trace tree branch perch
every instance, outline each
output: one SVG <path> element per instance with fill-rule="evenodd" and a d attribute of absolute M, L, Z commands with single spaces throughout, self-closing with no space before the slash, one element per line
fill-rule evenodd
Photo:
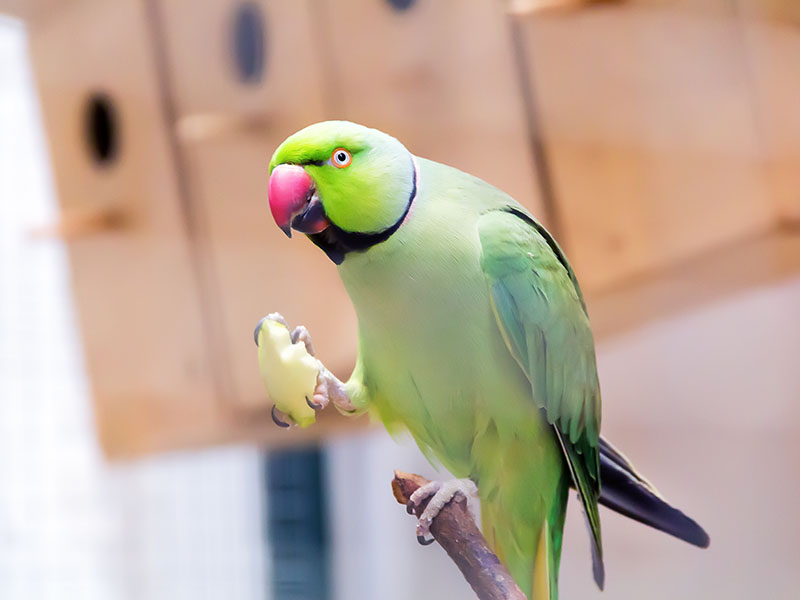
<path fill-rule="evenodd" d="M 468 510 L 466 500 L 462 498 L 456 498 L 445 506 L 433 522 L 431 532 L 436 541 L 440 544 L 460 570 L 480 600 L 527 600 L 505 567 L 490 549 Z M 428 483 L 428 480 L 418 475 L 395 470 L 391 488 L 398 503 L 407 505 L 410 497 L 416 489 Z M 427 499 L 415 508 L 415 515 L 419 517 L 431 499 Z"/>

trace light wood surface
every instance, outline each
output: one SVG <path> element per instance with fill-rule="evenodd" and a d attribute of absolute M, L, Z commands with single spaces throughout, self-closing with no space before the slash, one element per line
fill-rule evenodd
<path fill-rule="evenodd" d="M 202 430 L 213 428 L 219 416 L 216 402 L 214 369 L 209 359 L 196 279 L 166 138 L 152 56 L 140 1 L 122 0 L 113 4 L 75 1 L 56 18 L 33 23 L 30 44 L 62 213 L 68 217 L 76 212 L 112 207 L 125 217 L 125 228 L 91 232 L 69 240 L 73 285 L 101 440 L 108 453 L 125 453 L 130 449 L 188 442 Z M 119 128 L 118 159 L 102 167 L 94 163 L 86 141 L 86 111 L 89 98 L 99 91 L 111 101 Z"/>
<path fill-rule="evenodd" d="M 0 0 L 0 15 L 23 19 L 27 22 L 42 22 L 51 18 L 59 15 L 61 11 L 76 0 Z"/>
<path fill-rule="evenodd" d="M 513 55 L 513 44 L 502 7 L 496 0 L 475 0 L 467 3 L 459 0 L 419 0 L 404 12 L 395 11 L 386 1 L 326 0 L 317 4 L 321 50 L 328 77 L 333 114 L 390 132 L 416 154 L 448 164 L 474 174 L 508 192 L 546 221 L 538 190 L 529 143 L 525 109 Z"/>
<path fill-rule="evenodd" d="M 162 21 L 171 88 L 181 129 L 188 141 L 196 142 L 232 134 L 248 133 L 277 144 L 277 136 L 324 118 L 324 95 L 321 83 L 323 65 L 311 18 L 314 8 L 309 0 L 286 2 L 279 0 L 263 0 L 245 3 L 233 0 L 222 0 L 203 4 L 201 10 L 193 0 L 157 0 L 158 11 Z M 263 26 L 263 68 L 260 78 L 244 82 L 240 79 L 234 56 L 236 17 L 242 6 L 247 6 L 258 15 Z"/>
<path fill-rule="evenodd" d="M 800 2 L 785 0 L 739 0 L 742 33 L 745 46 L 745 59 L 752 87 L 752 98 L 759 124 L 764 155 L 764 162 L 771 193 L 781 219 L 800 223 L 800 110 L 796 109 L 800 101 Z"/>
<path fill-rule="evenodd" d="M 561 238 L 581 280 L 589 291 L 607 288 L 628 277 L 657 269 L 770 227 L 775 219 L 761 157 L 760 135 L 751 100 L 749 72 L 744 60 L 740 24 L 729 4 L 721 2 L 691 10 L 666 6 L 666 2 L 632 2 L 559 15 L 546 15 L 517 19 L 523 35 L 551 167 L 562 225 Z"/>
<path fill-rule="evenodd" d="M 663 270 L 623 282 L 613 289 L 589 294 L 586 300 L 596 340 L 612 337 L 664 318 L 700 307 L 750 289 L 768 286 L 797 275 L 800 271 L 800 231 L 795 228 L 782 228 L 771 232 L 735 241 L 728 246 L 707 252 L 701 256 L 677 263 Z"/>

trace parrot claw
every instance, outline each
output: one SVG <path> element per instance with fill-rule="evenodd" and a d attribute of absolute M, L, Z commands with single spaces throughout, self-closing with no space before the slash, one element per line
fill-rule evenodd
<path fill-rule="evenodd" d="M 275 321 L 284 325 L 288 329 L 288 325 L 285 319 L 281 314 L 277 312 L 269 313 L 266 318 Z"/>
<path fill-rule="evenodd" d="M 290 424 L 286 422 L 281 420 L 277 415 L 281 414 L 274 404 L 271 410 L 271 417 L 274 423 L 278 426 L 282 428 L 289 428 Z"/>
<path fill-rule="evenodd" d="M 353 404 L 342 382 L 337 379 L 333 374 L 323 367 L 318 376 L 317 384 L 312 401 L 324 409 L 331 401 L 341 411 L 348 413 L 354 412 L 356 408 Z"/>
<path fill-rule="evenodd" d="M 306 395 L 305 399 L 308 406 L 315 410 L 315 411 L 320 410 L 324 407 L 323 406 L 319 404 L 312 402 Z"/>
<path fill-rule="evenodd" d="M 291 332 L 291 340 L 293 344 L 297 343 L 301 341 L 305 344 L 306 350 L 311 356 L 315 356 L 315 352 L 312 343 L 310 334 L 305 326 L 299 325 Z"/>
<path fill-rule="evenodd" d="M 427 546 L 432 544 L 435 540 L 434 538 L 428 539 L 427 539 L 423 536 L 418 535 L 417 538 L 418 543 L 423 546 Z"/>
<path fill-rule="evenodd" d="M 264 317 L 259 320 L 254 330 L 254 340 L 257 347 L 259 344 L 259 334 L 263 326 L 264 320 L 272 320 L 283 324 L 288 330 L 288 326 L 283 316 L 279 313 L 275 312 L 276 313 L 271 313 Z"/>
<path fill-rule="evenodd" d="M 328 386 L 328 382 L 326 377 L 324 377 L 322 370 L 318 376 L 316 386 L 312 398 L 306 398 L 308 404 L 316 410 L 320 410 L 326 407 L 329 403 Z"/>
<path fill-rule="evenodd" d="M 431 526 L 435 518 L 448 503 L 455 498 L 460 497 L 466 499 L 476 496 L 478 491 L 474 482 L 469 479 L 457 479 L 444 482 L 432 481 L 418 488 L 411 496 L 407 505 L 408 514 L 413 514 L 417 506 L 427 498 L 431 498 L 425 509 L 419 517 L 416 531 L 418 541 L 423 545 L 429 545 L 423 542 L 430 533 Z"/>
<path fill-rule="evenodd" d="M 352 403 L 350 398 L 343 384 L 331 373 L 323 366 L 318 375 L 316 387 L 312 398 L 306 401 L 315 409 L 324 409 L 331 401 L 341 411 L 348 413 L 356 412 L 356 408 Z"/>
<path fill-rule="evenodd" d="M 254 330 L 254 334 L 253 335 L 256 346 L 259 346 L 259 334 L 262 328 L 262 326 L 264 322 L 268 317 L 263 317 L 263 318 L 259 320 Z"/>

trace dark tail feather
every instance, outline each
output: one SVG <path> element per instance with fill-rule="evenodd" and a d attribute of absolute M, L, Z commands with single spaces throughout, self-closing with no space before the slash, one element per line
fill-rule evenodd
<path fill-rule="evenodd" d="M 619 513 L 699 547 L 708 547 L 710 540 L 708 535 L 700 525 L 680 511 L 670 506 L 667 502 L 649 482 L 638 474 L 630 462 L 609 443 L 601 438 L 599 442 L 600 458 L 601 491 L 599 503 Z"/>

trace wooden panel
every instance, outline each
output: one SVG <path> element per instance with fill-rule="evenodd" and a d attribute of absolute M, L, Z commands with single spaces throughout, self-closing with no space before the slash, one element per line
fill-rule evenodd
<path fill-rule="evenodd" d="M 69 244 L 72 279 L 101 441 L 107 453 L 117 456 L 220 439 L 232 419 L 221 412 L 214 391 L 214 368 L 205 350 L 209 344 L 204 329 L 198 291 L 163 120 L 142 3 L 137 0 L 121 0 L 115 3 L 75 1 L 56 18 L 32 24 L 30 43 L 62 213 Z M 94 94 L 101 94 L 112 111 L 105 132 L 116 131 L 118 145 L 107 144 L 108 160 L 100 164 L 87 140 L 89 103 Z"/>
<path fill-rule="evenodd" d="M 456 167 L 480 177 L 510 193 L 540 216 L 544 216 L 536 188 L 521 91 L 513 58 L 511 38 L 501 4 L 495 0 L 475 0 L 467 3 L 457 0 L 417 0 L 405 11 L 393 9 L 388 0 L 329 1 L 318 5 L 320 11 L 324 6 L 322 39 L 327 72 L 333 77 L 331 103 L 339 116 L 387 131 L 405 143 L 412 152 Z"/>
<path fill-rule="evenodd" d="M 75 0 L 0 0 L 0 15 L 8 15 L 14 17 L 23 19 L 30 23 L 36 21 L 40 22 L 51 18 L 57 14 Z"/>
<path fill-rule="evenodd" d="M 745 18 L 770 23 L 782 28 L 793 28 L 800 24 L 800 3 L 793 0 L 735 0 L 740 12 Z"/>
<path fill-rule="evenodd" d="M 603 292 L 591 293 L 587 296 L 587 304 L 596 340 L 613 336 L 644 326 L 650 322 L 716 302 L 749 289 L 773 285 L 778 282 L 797 277 L 800 272 L 800 231 L 789 229 L 779 229 L 764 235 L 760 235 L 705 253 L 701 256 L 676 264 L 662 272 L 644 277 Z"/>
<path fill-rule="evenodd" d="M 762 130 L 766 166 L 770 187 L 781 218 L 796 222 L 800 221 L 800 106 L 800 3 L 795 0 L 739 0 L 742 15 L 748 65 L 752 75 L 753 92 L 759 126 Z"/>
<path fill-rule="evenodd" d="M 324 62 L 320 58 L 310 19 L 312 8 L 308 0 L 286 2 L 279 0 L 223 0 L 199 5 L 191 0 L 156 0 L 162 21 L 169 66 L 170 80 L 182 135 L 192 140 L 212 139 L 226 134 L 243 132 L 274 137 L 276 131 L 284 132 L 290 124 L 308 125 L 313 120 L 321 118 L 322 92 L 319 81 Z"/>
<path fill-rule="evenodd" d="M 772 227 L 774 216 L 761 163 L 761 149 L 737 18 L 728 3 L 704 3 L 702 10 L 674 9 L 656 1 L 588 9 L 561 15 L 519 18 L 529 63 L 564 230 L 560 233 L 580 278 L 588 289 L 604 288 L 633 275 L 660 268 L 728 242 Z"/>
<path fill-rule="evenodd" d="M 528 16 L 550 12 L 563 14 L 582 10 L 601 9 L 614 6 L 623 7 L 632 4 L 631 0 L 503 0 L 509 13 L 518 16 Z M 686 9 L 696 12 L 709 12 L 718 13 L 721 7 L 725 6 L 727 0 L 636 0 L 634 4 L 638 6 L 657 7 L 664 6 L 674 9 Z"/>

